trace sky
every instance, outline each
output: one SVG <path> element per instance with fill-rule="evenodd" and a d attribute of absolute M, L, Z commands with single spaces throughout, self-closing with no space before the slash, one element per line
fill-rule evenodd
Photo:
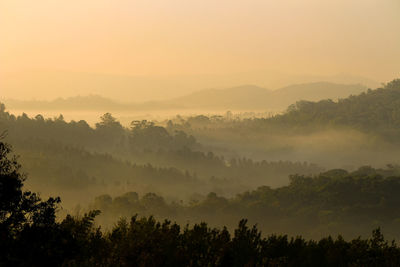
<path fill-rule="evenodd" d="M 224 75 L 228 77 L 251 73 L 276 72 L 297 75 L 333 75 L 339 73 L 358 75 L 381 82 L 398 77 L 400 68 L 400 0 L 279 0 L 141 0 L 1 0 L 0 5 L 0 74 L 5 79 L 24 80 L 26 73 L 57 71 L 81 73 L 93 73 L 110 75 L 157 77 L 169 79 L 207 75 Z M 21 92 L 32 90 L 25 83 Z M 213 87 L 212 80 L 202 86 Z M 8 80 L 3 85 L 4 93 L 9 84 Z M 43 86 L 45 94 L 49 89 Z M 252 83 L 250 78 L 246 82 Z"/>

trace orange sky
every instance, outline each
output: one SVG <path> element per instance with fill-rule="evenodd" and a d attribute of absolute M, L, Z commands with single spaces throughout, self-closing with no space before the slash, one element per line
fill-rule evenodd
<path fill-rule="evenodd" d="M 166 75 L 221 74 L 270 70 L 297 74 L 301 73 L 324 75 L 339 73 L 348 73 L 365 76 L 378 81 L 385 81 L 400 75 L 400 0 L 394 0 L 236 0 L 67 0 L 1 0 L 0 7 L 0 74 L 36 69 L 131 75 Z"/>

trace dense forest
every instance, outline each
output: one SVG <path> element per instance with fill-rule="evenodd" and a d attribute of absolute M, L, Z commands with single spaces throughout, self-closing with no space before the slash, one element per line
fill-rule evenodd
<path fill-rule="evenodd" d="M 249 227 L 246 220 L 241 220 L 237 228 L 231 233 L 225 228 L 219 229 L 211 228 L 205 223 L 182 227 L 170 221 L 158 222 L 152 217 L 139 218 L 135 215 L 129 220 L 120 219 L 111 230 L 104 232 L 92 222 L 101 211 L 93 210 L 79 218 L 68 215 L 63 219 L 57 221 L 56 212 L 61 199 L 53 198 L 43 201 L 37 194 L 23 189 L 23 184 L 26 178 L 21 172 L 15 157 L 10 156 L 11 148 L 6 144 L 0 141 L 0 235 L 2 239 L 0 246 L 0 265 L 5 266 L 210 266 L 361 266 L 396 266 L 400 264 L 400 249 L 395 242 L 390 243 L 385 240 L 379 228 L 373 231 L 372 237 L 367 239 L 357 238 L 346 242 L 340 235 L 336 238 L 328 237 L 315 241 L 308 241 L 301 237 L 291 238 L 285 235 L 271 235 L 264 237 L 256 226 Z"/>
<path fill-rule="evenodd" d="M 164 121 L 135 120 L 126 128 L 111 113 L 105 113 L 96 124 L 91 126 L 85 121 L 66 121 L 62 115 L 52 118 L 12 114 L 0 103 L 1 157 L 1 193 L 0 230 L 3 241 L 0 265 L 39 266 L 44 257 L 52 265 L 77 266 L 274 266 L 366 266 L 384 262 L 389 266 L 398 266 L 400 250 L 395 242 L 391 243 L 384 240 L 382 232 L 390 239 L 399 240 L 400 214 L 398 210 L 400 185 L 399 144 L 396 137 L 400 128 L 397 116 L 400 97 L 400 80 L 395 80 L 380 88 L 336 101 L 326 100 L 315 102 L 301 101 L 289 107 L 286 112 L 262 118 L 238 115 L 228 111 L 224 116 L 205 114 L 190 116 L 179 115 Z M 20 251 L 31 251 L 23 260 Z M 15 157 L 6 143 L 12 144 Z"/>
<path fill-rule="evenodd" d="M 341 234 L 348 238 L 353 238 L 359 235 L 367 236 L 371 229 L 381 225 L 389 237 L 399 239 L 400 214 L 398 210 L 400 199 L 398 193 L 400 189 L 400 166 L 389 166 L 384 169 L 374 169 L 370 167 L 362 167 L 352 173 L 339 169 L 331 170 L 312 177 L 297 175 L 290 176 L 290 185 L 273 189 L 267 186 L 260 187 L 255 190 L 242 193 L 232 198 L 226 198 L 211 192 L 204 198 L 191 199 L 190 203 L 168 203 L 162 196 L 152 193 L 148 193 L 142 196 L 135 192 L 129 192 L 113 198 L 107 194 L 96 197 L 90 205 L 90 209 L 100 209 L 103 213 L 98 217 L 104 226 L 111 226 L 115 217 L 130 217 L 136 214 L 148 216 L 153 215 L 160 219 L 171 218 L 183 224 L 187 222 L 200 222 L 204 220 L 214 226 L 226 225 L 230 230 L 234 228 L 234 223 L 244 217 L 253 223 L 257 223 L 264 233 L 277 232 L 295 235 L 300 232 L 304 237 L 317 238 L 330 234 Z"/>
<path fill-rule="evenodd" d="M 175 200 L 188 199 L 194 194 L 207 194 L 211 191 L 228 196 L 232 196 L 245 190 L 266 184 L 273 186 L 283 185 L 289 181 L 288 176 L 293 173 L 306 174 L 316 174 L 324 169 L 314 164 L 303 162 L 253 160 L 245 157 L 232 157 L 228 159 L 209 150 L 192 136 L 181 130 L 171 130 L 148 121 L 133 121 L 130 128 L 125 128 L 109 113 L 104 114 L 93 129 L 84 121 L 66 122 L 61 115 L 53 119 L 46 119 L 39 115 L 31 119 L 25 114 L 15 116 L 6 111 L 5 105 L 0 105 L 0 127 L 7 130 L 6 140 L 11 143 L 20 156 L 24 169 L 31 177 L 29 184 L 30 188 L 48 195 L 55 190 L 61 194 L 66 203 L 75 202 L 77 189 L 87 192 L 78 197 L 84 204 L 100 193 L 105 192 L 118 194 L 133 190 L 141 193 L 157 192 Z"/>

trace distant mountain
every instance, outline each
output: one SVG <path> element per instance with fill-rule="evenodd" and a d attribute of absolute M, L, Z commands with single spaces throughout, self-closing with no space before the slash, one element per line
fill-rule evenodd
<path fill-rule="evenodd" d="M 324 82 L 313 83 L 293 85 L 279 89 L 274 91 L 252 85 L 243 86 L 220 90 L 213 89 L 200 91 L 168 101 L 168 103 L 187 108 L 202 109 L 212 109 L 253 110 L 283 110 L 297 101 L 302 100 L 316 101 L 324 99 L 331 99 L 335 100 L 366 91 L 367 87 L 360 84 L 351 84 L 349 85 Z"/>
<path fill-rule="evenodd" d="M 166 102 L 173 104 L 187 108 L 200 109 L 250 109 L 257 108 L 263 105 L 271 96 L 272 91 L 253 85 L 246 85 L 225 89 L 211 89 L 199 91 L 194 93 L 171 100 Z"/>
<path fill-rule="evenodd" d="M 116 101 L 97 95 L 89 95 L 87 96 L 79 96 L 63 98 L 58 98 L 50 101 L 36 100 L 22 100 L 8 99 L 0 101 L 0 102 L 4 102 L 8 109 L 15 109 L 25 111 L 31 110 L 38 111 L 54 110 L 55 111 L 99 111 L 104 112 L 140 110 L 154 110 L 177 109 L 182 109 L 185 107 L 175 105 L 171 103 L 152 101 L 153 102 L 133 103 L 124 103 Z"/>
<path fill-rule="evenodd" d="M 290 105 L 300 100 L 316 101 L 329 98 L 334 100 L 363 92 L 367 89 L 365 86 L 358 84 L 347 85 L 324 82 L 317 83 L 299 84 L 286 87 L 276 90 L 270 90 L 253 85 L 246 85 L 224 89 L 208 89 L 199 91 L 183 96 L 164 101 L 156 101 L 137 103 L 124 103 L 115 101 L 98 95 L 80 96 L 65 98 L 60 98 L 50 101 L 38 101 L 34 100 L 26 101 L 8 99 L 5 102 L 8 108 L 23 110 L 92 110 L 108 112 L 124 110 L 124 111 L 135 110 L 165 110 L 169 109 L 182 110 L 202 110 L 206 111 L 229 110 L 268 110 L 283 111 Z"/>
<path fill-rule="evenodd" d="M 303 84 L 324 81 L 340 84 L 363 84 L 370 88 L 377 88 L 381 83 L 364 77 L 345 74 L 340 74 L 327 76 L 290 74 L 273 70 L 244 73 L 191 75 L 145 76 L 120 75 L 99 73 L 72 72 L 66 71 L 28 70 L 23 72 L 11 73 L 4 73 L 0 71 L 0 97 L 8 99 L 19 99 L 28 100 L 33 99 L 50 100 L 59 97 L 72 97 L 78 95 L 87 95 L 94 94 L 124 102 L 139 103 L 150 101 L 162 101 L 182 96 L 207 88 L 216 88 L 221 89 L 243 84 L 256 84 L 261 87 L 272 89 L 276 89 L 294 84 Z"/>
<path fill-rule="evenodd" d="M 124 108 L 124 105 L 98 95 L 90 95 L 88 96 L 78 96 L 66 98 L 58 98 L 54 100 L 50 101 L 44 101 L 32 100 L 28 101 L 9 99 L 5 101 L 7 106 L 7 107 L 16 109 L 29 110 L 95 110 L 101 108 L 106 110 L 111 108 L 112 110 Z"/>

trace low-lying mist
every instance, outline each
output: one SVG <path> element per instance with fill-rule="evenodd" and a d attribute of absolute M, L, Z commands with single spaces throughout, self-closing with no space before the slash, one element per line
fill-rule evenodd
<path fill-rule="evenodd" d="M 394 194 L 400 173 L 399 168 L 400 144 L 397 139 L 399 131 L 396 101 L 398 87 L 395 80 L 382 89 L 373 90 L 338 101 L 324 100 L 317 102 L 302 101 L 290 106 L 286 111 L 280 114 L 226 111 L 222 113 L 182 114 L 162 114 L 155 120 L 156 111 L 149 117 L 136 117 L 128 123 L 123 123 L 111 113 L 105 113 L 90 124 L 81 118 L 86 114 L 70 113 L 75 119 L 70 121 L 63 115 L 48 117 L 41 115 L 15 115 L 0 104 L 0 129 L 7 131 L 5 141 L 11 144 L 29 178 L 25 184 L 27 188 L 44 196 L 60 195 L 63 201 L 61 214 L 70 213 L 77 214 L 94 208 L 104 211 L 98 222 L 105 226 L 112 224 L 112 220 L 119 216 L 154 215 L 161 219 L 170 218 L 181 223 L 206 221 L 215 226 L 230 226 L 244 216 L 252 222 L 262 224 L 261 229 L 317 237 L 331 233 L 342 233 L 352 237 L 356 234 L 368 234 L 373 227 L 382 225 L 388 228 L 392 236 L 397 236 L 395 232 L 400 217 L 394 210 L 398 203 Z M 379 98 L 379 112 L 369 107 Z M 361 229 L 354 227 L 362 222 Z M 127 116 L 137 116 L 126 111 Z M 382 189 L 369 191 L 377 186 Z"/>

